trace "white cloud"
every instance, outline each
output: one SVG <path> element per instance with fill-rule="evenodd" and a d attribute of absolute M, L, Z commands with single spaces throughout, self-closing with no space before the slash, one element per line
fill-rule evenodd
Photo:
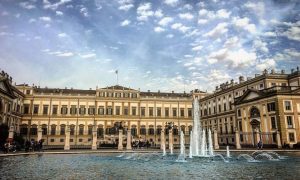
<path fill-rule="evenodd" d="M 180 23 L 176 23 L 172 25 L 171 28 L 174 29 L 181 31 L 183 33 L 187 32 L 190 28 L 191 27 L 184 26 L 184 25 Z"/>
<path fill-rule="evenodd" d="M 119 24 L 122 26 L 126 26 L 130 24 L 131 22 L 132 21 L 126 19 L 126 20 L 123 21 Z"/>
<path fill-rule="evenodd" d="M 272 37 L 276 37 L 276 33 L 274 32 L 269 32 L 271 31 L 263 33 L 263 36 Z"/>
<path fill-rule="evenodd" d="M 65 33 L 60 33 L 59 35 L 58 33 L 58 37 L 62 38 L 67 36 L 67 34 Z"/>
<path fill-rule="evenodd" d="M 32 18 L 27 22 L 31 23 L 36 22 L 36 19 Z"/>
<path fill-rule="evenodd" d="M 190 10 L 194 9 L 192 8 L 194 7 L 189 4 L 185 4 L 183 7 L 185 9 Z"/>
<path fill-rule="evenodd" d="M 170 6 L 174 6 L 173 7 L 177 5 L 179 1 L 180 0 L 164 0 L 164 3 Z"/>
<path fill-rule="evenodd" d="M 192 51 L 199 51 L 204 47 L 200 45 L 194 47 L 193 46 Z"/>
<path fill-rule="evenodd" d="M 52 4 L 47 0 L 43 0 L 44 8 L 45 9 L 49 9 L 56 10 L 59 6 L 63 5 L 72 1 L 73 0 L 59 0 L 59 1 Z"/>
<path fill-rule="evenodd" d="M 58 16 L 62 16 L 63 14 L 64 13 L 60 11 L 56 11 L 56 15 Z"/>
<path fill-rule="evenodd" d="M 247 17 L 242 18 L 236 17 L 234 18 L 233 19 L 233 23 L 237 28 L 246 30 L 247 31 L 251 33 L 255 33 L 256 32 L 256 28 L 255 24 L 250 24 L 250 19 Z"/>
<path fill-rule="evenodd" d="M 257 57 L 255 52 L 248 52 L 243 49 L 232 51 L 226 48 L 223 48 L 216 52 L 212 52 L 207 58 L 209 63 L 213 64 L 217 62 L 222 63 L 226 63 L 229 67 L 236 68 L 241 68 L 248 67 L 254 64 L 256 60 Z"/>
<path fill-rule="evenodd" d="M 80 12 L 84 17 L 88 17 L 89 15 L 88 11 L 86 7 L 82 7 L 80 10 Z"/>
<path fill-rule="evenodd" d="M 70 57 L 75 55 L 71 52 L 59 52 L 61 53 L 57 53 L 56 56 L 61 57 Z"/>
<path fill-rule="evenodd" d="M 261 2 L 247 2 L 244 6 L 249 9 L 253 11 L 253 14 L 260 16 L 258 17 L 263 17 L 265 13 L 265 5 L 263 1 L 259 1 Z"/>
<path fill-rule="evenodd" d="M 120 10 L 127 11 L 134 7 L 134 5 L 132 4 L 124 4 L 120 6 L 119 7 L 118 9 Z"/>
<path fill-rule="evenodd" d="M 231 12 L 226 10 L 227 9 L 221 9 L 216 12 L 216 16 L 219 18 L 229 18 L 231 14 Z"/>
<path fill-rule="evenodd" d="M 274 59 L 266 59 L 262 62 L 257 64 L 256 67 L 257 70 L 262 71 L 266 69 L 272 68 L 273 69 L 274 69 L 276 65 L 276 61 L 275 63 Z"/>
<path fill-rule="evenodd" d="M 191 20 L 195 17 L 190 13 L 180 13 L 179 16 L 181 19 L 190 20 Z"/>
<path fill-rule="evenodd" d="M 80 55 L 80 57 L 85 59 L 90 58 L 96 57 L 96 54 L 94 53 L 89 53 L 91 54 Z"/>
<path fill-rule="evenodd" d="M 211 19 L 209 20 L 218 19 L 216 18 L 221 19 L 228 19 L 230 17 L 231 13 L 232 12 L 225 10 L 227 9 L 221 9 L 217 11 L 209 11 L 205 9 L 201 9 L 198 14 L 199 14 L 199 16 L 203 19 Z"/>
<path fill-rule="evenodd" d="M 300 41 L 300 26 L 295 25 L 295 26 L 290 27 L 287 31 L 282 34 L 287 37 L 287 38 L 291 40 Z"/>
<path fill-rule="evenodd" d="M 253 46 L 254 48 L 259 50 L 265 53 L 268 53 L 269 51 L 268 46 L 267 48 L 267 43 L 262 41 L 261 39 L 255 39 L 253 42 Z"/>
<path fill-rule="evenodd" d="M 173 34 L 169 34 L 165 37 L 169 38 L 173 38 L 175 36 Z"/>
<path fill-rule="evenodd" d="M 198 24 L 205 24 L 209 21 L 207 19 L 198 19 Z"/>
<path fill-rule="evenodd" d="M 151 9 L 151 3 L 142 3 L 144 4 L 140 4 L 140 5 L 137 9 L 137 16 L 138 14 L 137 19 L 140 21 L 148 21 L 148 18 L 154 15 L 154 13 Z"/>
<path fill-rule="evenodd" d="M 39 18 L 41 21 L 50 22 L 51 22 L 52 18 L 51 20 L 51 17 L 44 16 Z"/>
<path fill-rule="evenodd" d="M 155 11 L 154 16 L 158 18 L 159 18 L 163 17 L 163 13 L 161 9 L 159 9 Z"/>
<path fill-rule="evenodd" d="M 239 42 L 239 38 L 237 36 L 233 36 L 235 37 L 228 38 L 224 44 L 223 47 L 228 48 L 240 47 L 241 45 Z"/>
<path fill-rule="evenodd" d="M 170 23 L 173 22 L 173 18 L 171 17 L 165 17 L 161 19 L 158 23 L 158 24 L 162 26 L 166 26 Z"/>
<path fill-rule="evenodd" d="M 218 38 L 221 34 L 222 35 L 228 31 L 227 27 L 228 25 L 227 23 L 223 22 L 224 23 L 219 23 L 215 28 L 205 34 L 204 33 L 204 37 Z"/>
<path fill-rule="evenodd" d="M 159 27 L 155 27 L 154 30 L 156 32 L 161 33 L 159 32 L 164 32 L 166 30 L 163 28 Z"/>
<path fill-rule="evenodd" d="M 28 2 L 22 2 L 19 4 L 22 8 L 27 9 L 28 9 L 28 10 L 36 8 L 36 6 L 31 4 Z"/>

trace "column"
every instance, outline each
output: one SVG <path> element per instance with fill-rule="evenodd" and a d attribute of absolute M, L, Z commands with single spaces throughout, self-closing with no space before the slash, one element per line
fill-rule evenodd
<path fill-rule="evenodd" d="M 165 132 L 163 128 L 161 131 L 161 138 L 160 149 L 162 149 L 162 151 L 165 147 Z"/>
<path fill-rule="evenodd" d="M 214 133 L 214 149 L 219 149 L 218 138 L 217 131 L 215 128 Z"/>
<path fill-rule="evenodd" d="M 173 151 L 173 129 L 170 129 L 169 132 L 169 149 L 172 155 Z"/>
<path fill-rule="evenodd" d="M 39 142 L 42 138 L 42 130 L 41 126 L 38 126 L 38 130 L 37 134 L 38 132 L 37 137 L 37 141 Z"/>
<path fill-rule="evenodd" d="M 70 150 L 70 129 L 68 125 L 65 133 L 65 141 L 64 150 Z"/>
<path fill-rule="evenodd" d="M 119 129 L 119 137 L 118 146 L 118 150 L 123 150 L 123 136 L 122 132 L 123 134 L 123 129 Z"/>
<path fill-rule="evenodd" d="M 14 135 L 14 126 L 10 126 L 9 130 L 9 134 L 8 138 L 11 139 L 13 139 Z"/>
<path fill-rule="evenodd" d="M 281 140 L 280 133 L 278 130 L 276 133 L 277 146 L 278 148 L 282 148 Z"/>
<path fill-rule="evenodd" d="M 131 141 L 131 130 L 129 127 L 127 130 L 127 143 L 126 150 L 132 150 Z"/>
<path fill-rule="evenodd" d="M 235 135 L 236 150 L 237 149 L 241 149 L 240 140 L 239 132 L 236 128 Z"/>
<path fill-rule="evenodd" d="M 92 144 L 92 150 L 97 150 L 97 130 L 95 125 L 93 128 L 93 130 L 92 135 L 93 133 L 92 137 L 93 135 Z"/>

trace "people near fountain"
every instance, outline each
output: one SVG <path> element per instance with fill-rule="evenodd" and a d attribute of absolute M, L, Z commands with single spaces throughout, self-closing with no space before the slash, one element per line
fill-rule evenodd
<path fill-rule="evenodd" d="M 260 140 L 257 145 L 258 149 L 262 149 L 262 147 L 263 145 L 261 140 Z"/>
<path fill-rule="evenodd" d="M 147 150 L 150 146 L 150 143 L 147 139 L 146 144 L 146 145 Z"/>
<path fill-rule="evenodd" d="M 38 150 L 41 151 L 42 151 L 43 147 L 43 140 L 41 138 L 38 143 Z"/>
<path fill-rule="evenodd" d="M 4 153 L 8 153 L 9 151 L 9 146 L 10 146 L 9 142 L 6 142 L 4 145 Z"/>

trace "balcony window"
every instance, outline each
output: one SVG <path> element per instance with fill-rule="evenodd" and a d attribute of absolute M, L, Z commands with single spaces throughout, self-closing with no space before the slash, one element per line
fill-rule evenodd
<path fill-rule="evenodd" d="M 291 102 L 290 101 L 286 101 L 284 102 L 285 106 L 285 110 L 290 111 L 291 109 Z"/>
<path fill-rule="evenodd" d="M 287 127 L 289 128 L 293 128 L 293 121 L 292 116 L 286 116 L 287 120 Z"/>

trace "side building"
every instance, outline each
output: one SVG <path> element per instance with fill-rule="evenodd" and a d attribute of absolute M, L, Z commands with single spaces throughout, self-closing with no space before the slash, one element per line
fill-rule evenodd
<path fill-rule="evenodd" d="M 26 139 L 33 140 L 44 139 L 45 145 L 54 146 L 64 146 L 66 139 L 66 132 L 70 131 L 70 144 L 71 148 L 75 148 L 79 146 L 91 146 L 93 139 L 93 132 L 97 131 L 97 142 L 98 146 L 116 143 L 119 137 L 118 133 L 119 129 L 123 129 L 123 135 L 122 139 L 127 139 L 126 131 L 130 130 L 134 140 L 148 140 L 153 145 L 160 144 L 160 137 L 162 130 L 168 135 L 168 125 L 173 124 L 174 145 L 179 143 L 179 130 L 185 131 L 187 136 L 192 126 L 192 102 L 193 96 L 197 96 L 199 99 L 204 97 L 207 93 L 196 90 L 189 93 L 178 93 L 172 92 L 168 93 L 160 92 L 153 92 L 149 91 L 145 92 L 117 85 L 104 88 L 96 88 L 96 90 L 59 89 L 45 88 L 41 88 L 34 86 L 22 85 L 18 85 L 17 88 L 25 94 L 24 103 L 24 113 L 20 127 L 20 132 Z"/>
<path fill-rule="evenodd" d="M 1 139 L 1 143 L 4 143 L 7 139 L 8 138 L 13 138 L 14 134 L 19 134 L 19 126 L 21 123 L 22 114 L 23 110 L 23 102 L 24 94 L 12 85 L 12 78 L 8 74 L 3 71 L 1 71 L 0 76 L 0 121 L 1 129 L 0 127 Z M 6 132 L 7 134 L 9 130 L 9 135 L 10 136 L 6 137 Z"/>
<path fill-rule="evenodd" d="M 288 75 L 283 69 L 279 74 L 273 70 L 269 73 L 266 69 L 262 74 L 256 74 L 254 78 L 248 78 L 245 81 L 243 76 L 239 77 L 239 83 L 235 83 L 232 79 L 230 83 L 227 82 L 217 86 L 215 92 L 201 99 L 200 100 L 201 123 L 203 127 L 213 129 L 218 132 L 218 142 L 222 145 L 232 144 L 237 146 L 237 148 L 244 147 L 254 147 L 261 140 L 265 147 L 278 147 L 290 145 L 291 146 L 300 142 L 300 72 L 298 66 L 295 72 L 293 69 Z"/>

